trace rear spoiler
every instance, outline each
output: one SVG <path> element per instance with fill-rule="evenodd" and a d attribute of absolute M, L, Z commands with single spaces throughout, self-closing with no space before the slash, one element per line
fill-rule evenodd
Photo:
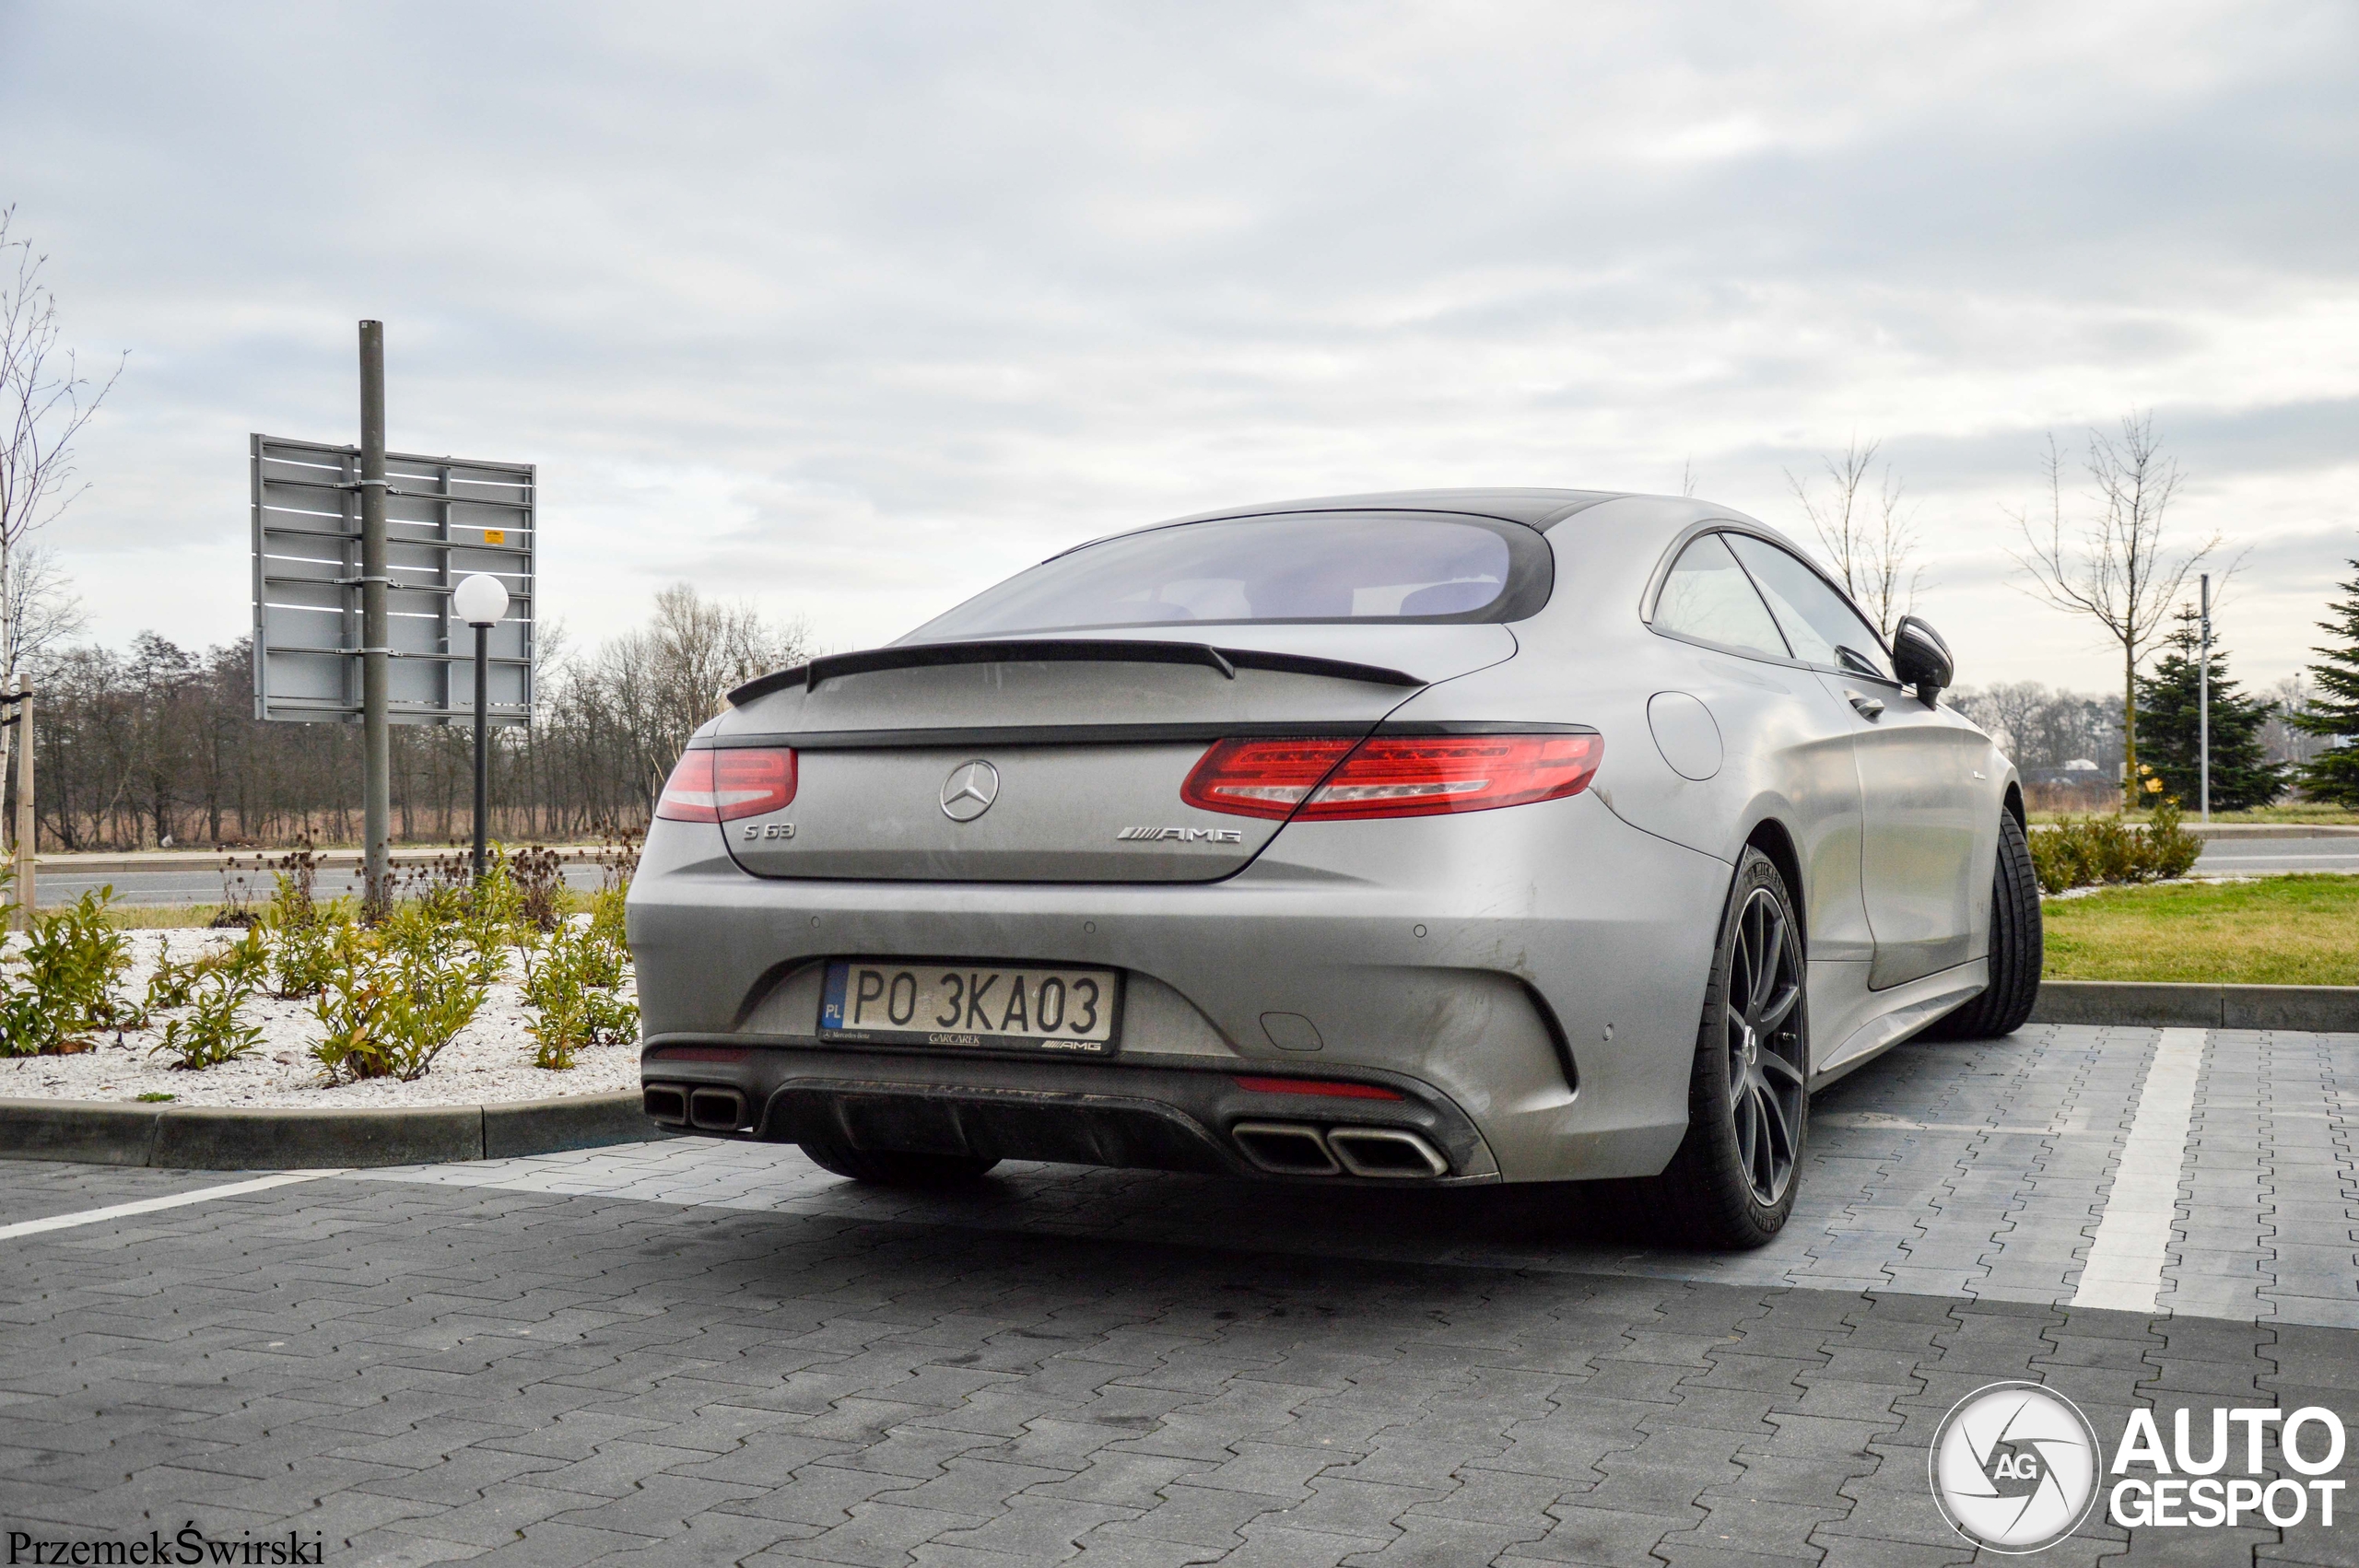
<path fill-rule="evenodd" d="M 834 678 L 879 671 L 944 665 L 1007 662 L 1117 662 L 1189 664 L 1206 667 L 1233 681 L 1239 667 L 1405 687 L 1422 687 L 1429 683 L 1398 670 L 1319 656 L 1220 648 L 1200 643 L 1118 639 L 1035 639 L 947 642 L 908 645 L 826 656 L 757 678 L 727 693 L 732 707 L 799 685 L 810 690 Z"/>

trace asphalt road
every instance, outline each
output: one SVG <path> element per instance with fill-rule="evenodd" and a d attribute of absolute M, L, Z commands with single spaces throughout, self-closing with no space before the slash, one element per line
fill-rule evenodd
<path fill-rule="evenodd" d="M 2303 872 L 2359 872 L 2359 835 L 2299 838 L 2224 838 L 2210 840 L 2197 868 L 2201 873 L 2252 875 Z M 122 903 L 135 906 L 173 906 L 218 903 L 223 898 L 223 875 L 215 871 L 143 871 L 100 872 L 42 872 L 37 887 L 43 908 L 71 902 L 88 888 L 111 884 Z M 361 883 L 356 872 L 323 872 L 318 885 L 321 895 L 358 895 Z M 568 883 L 578 888 L 595 888 L 600 873 L 594 866 L 568 867 Z M 249 873 L 256 888 L 255 897 L 267 896 L 269 877 Z"/>
<path fill-rule="evenodd" d="M 1537 1188 L 1406 1195 L 1016 1164 L 965 1192 L 875 1192 L 819 1173 L 790 1147 L 683 1140 L 522 1160 L 334 1176 L 203 1199 L 238 1176 L 23 1164 L 0 1171 L 0 1529 L 41 1541 L 295 1539 L 331 1564 L 853 1564 L 943 1568 L 1458 1564 L 1862 1568 L 1975 1560 L 1932 1504 L 1928 1464 L 1944 1414 L 1993 1382 L 2037 1381 L 2085 1411 L 2101 1446 L 2096 1510 L 2038 1563 L 2347 1563 L 2359 1557 L 2359 1443 L 2317 1477 L 2294 1474 L 2276 1440 L 2212 1449 L 2212 1410 L 2359 1412 L 2359 1036 L 2034 1026 L 2006 1040 L 1907 1046 L 1818 1097 L 1802 1204 L 1770 1247 L 1738 1257 L 1674 1252 L 1614 1195 Z M 2106 1515 L 2131 1411 L 2152 1411 L 2165 1464 L 2185 1409 L 2198 1461 L 2290 1507 L 2307 1482 L 2346 1483 L 2335 1521 L 2124 1527 Z M 2022 1442 L 1982 1461 L 2010 1482 L 2028 1475 Z M 182 1206 L 88 1218 L 110 1206 L 175 1196 Z M 2305 1463 L 2329 1446 L 2314 1419 Z"/>
<path fill-rule="evenodd" d="M 2359 872 L 2359 834 L 2307 837 L 2220 837 L 2208 840 L 2197 868 L 2198 874 L 2271 874 L 2291 872 Z"/>

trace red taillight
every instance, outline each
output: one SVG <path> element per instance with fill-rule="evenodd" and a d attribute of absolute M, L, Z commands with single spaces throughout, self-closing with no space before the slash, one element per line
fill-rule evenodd
<path fill-rule="evenodd" d="M 1356 745 L 1345 740 L 1227 740 L 1215 743 L 1192 770 L 1181 791 L 1184 802 L 1210 812 L 1299 820 L 1349 820 L 1472 812 L 1567 797 L 1585 789 L 1602 760 L 1602 738 L 1593 733 L 1371 738 Z"/>
<path fill-rule="evenodd" d="M 1277 819 L 1287 818 L 1350 751 L 1355 743 L 1348 738 L 1232 739 L 1218 742 L 1204 754 L 1181 788 L 1183 802 L 1207 811 Z"/>
<path fill-rule="evenodd" d="M 1263 1077 L 1238 1077 L 1233 1082 L 1250 1092 L 1397 1101 L 1405 1098 L 1400 1093 L 1375 1085 L 1332 1081 Z"/>
<path fill-rule="evenodd" d="M 694 822 L 722 822 L 775 812 L 792 802 L 797 787 L 796 754 L 788 749 L 702 749 L 685 752 L 666 782 L 653 814 L 662 819 Z"/>

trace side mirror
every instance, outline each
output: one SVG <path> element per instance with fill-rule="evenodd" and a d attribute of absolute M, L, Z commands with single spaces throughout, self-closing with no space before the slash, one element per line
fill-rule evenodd
<path fill-rule="evenodd" d="M 1952 685 L 1954 675 L 1954 660 L 1943 638 L 1927 623 L 1915 615 L 1903 615 L 1893 632 L 1893 654 L 1895 673 L 1902 684 L 1914 686 L 1919 700 L 1932 707 L 1940 691 Z"/>

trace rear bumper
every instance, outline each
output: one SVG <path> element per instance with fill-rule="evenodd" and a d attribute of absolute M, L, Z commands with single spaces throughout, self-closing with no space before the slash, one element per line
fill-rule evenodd
<path fill-rule="evenodd" d="M 856 1147 L 1250 1176 L 1291 1176 L 1375 1185 L 1453 1185 L 1497 1181 L 1497 1165 L 1466 1115 L 1430 1089 L 1393 1074 L 1356 1072 L 1354 1082 L 1388 1087 L 1402 1097 L 1389 1100 L 1257 1092 L 1239 1084 L 1235 1072 L 1080 1061 L 1018 1059 L 675 1040 L 644 1049 L 641 1072 L 651 1115 L 664 1124 L 721 1138 L 792 1142 L 815 1117 Z M 1261 1128 L 1286 1129 L 1300 1153 L 1277 1138 L 1256 1140 Z M 1431 1151 L 1441 1171 L 1405 1156 L 1418 1147 Z M 1314 1153 L 1333 1135 L 1341 1158 Z M 1383 1159 L 1388 1146 L 1404 1152 L 1397 1162 Z"/>
<path fill-rule="evenodd" d="M 792 1115 L 827 1097 L 851 1104 L 875 1137 L 958 1136 L 960 1152 L 1262 1174 L 1235 1146 L 1233 1121 L 1292 1117 L 1226 1098 L 1238 1073 L 1336 1078 L 1393 1085 L 1429 1113 L 1452 1179 L 1556 1180 L 1652 1175 L 1683 1137 L 1698 1020 L 1730 866 L 1629 826 L 1587 793 L 1559 802 L 1449 817 L 1290 825 L 1240 874 L 1203 883 L 1009 883 L 759 879 L 731 862 L 716 827 L 657 822 L 628 904 L 650 1082 L 734 1087 L 746 1097 L 745 1136 L 792 1140 Z M 819 977 L 830 957 L 894 956 L 1109 966 L 1126 976 L 1121 1054 L 1097 1063 L 845 1047 L 816 1039 Z M 727 1072 L 691 1072 L 663 1047 L 745 1047 Z M 1359 1125 L 1379 1102 L 1327 1102 L 1315 1126 Z"/>

